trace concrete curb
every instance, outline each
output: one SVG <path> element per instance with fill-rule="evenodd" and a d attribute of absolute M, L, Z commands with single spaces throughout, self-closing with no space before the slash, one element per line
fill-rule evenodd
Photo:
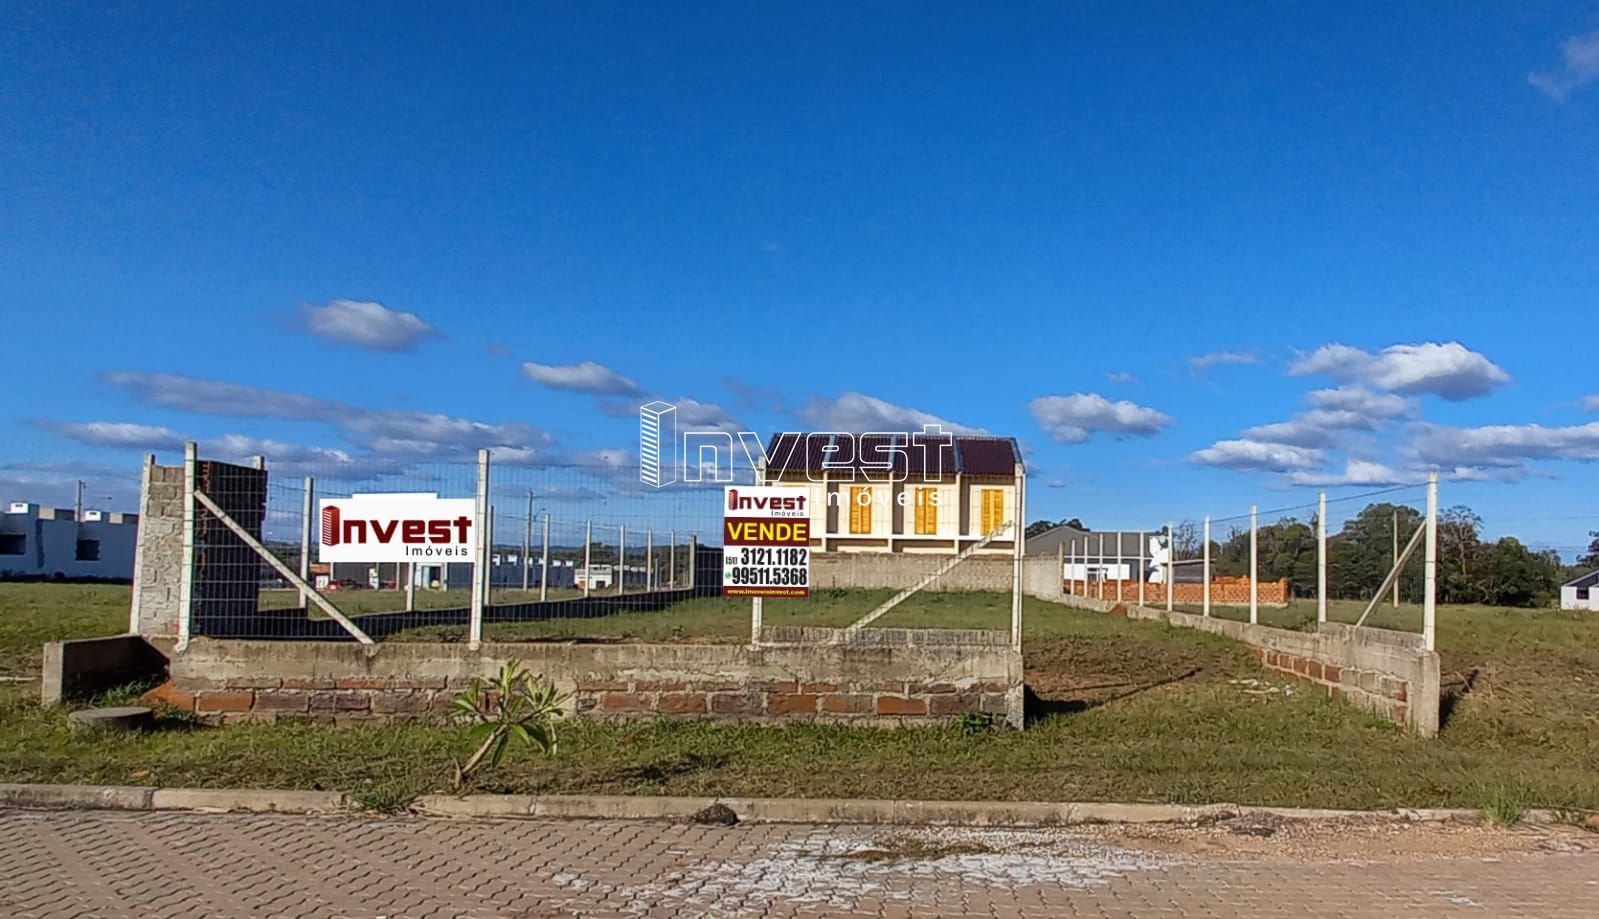
<path fill-rule="evenodd" d="M 1076 825 L 1153 823 L 1200 824 L 1232 818 L 1268 816 L 1293 820 L 1373 819 L 1400 822 L 1482 822 L 1481 812 L 1468 809 L 1402 809 L 1375 811 L 1257 807 L 1222 804 L 1196 806 L 1128 803 L 980 802 L 847 799 L 561 795 L 421 795 L 411 804 L 412 812 L 425 817 L 456 818 L 511 817 L 565 819 L 683 820 L 713 804 L 728 805 L 744 823 L 799 823 L 916 826 L 1059 827 Z M 104 809 L 108 810 L 322 814 L 357 811 L 349 795 L 341 792 L 256 789 L 165 789 L 120 786 L 0 784 L 0 807 L 39 809 Z M 1559 823 L 1557 812 L 1531 809 L 1522 816 L 1523 824 Z"/>

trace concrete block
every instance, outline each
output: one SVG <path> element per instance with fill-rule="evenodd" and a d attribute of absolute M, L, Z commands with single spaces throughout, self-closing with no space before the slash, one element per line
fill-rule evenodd
<path fill-rule="evenodd" d="M 156 789 L 151 797 L 150 808 L 157 810 L 188 810 L 230 812 L 321 813 L 347 809 L 346 797 L 343 792 L 257 789 Z"/>
<path fill-rule="evenodd" d="M 24 808 L 73 808 L 127 810 L 144 810 L 149 808 L 154 789 L 122 786 L 25 784 L 0 784 L 0 806 Z"/>
<path fill-rule="evenodd" d="M 52 642 L 44 644 L 41 689 L 41 703 L 54 706 L 68 699 L 85 697 L 141 680 L 159 680 L 165 675 L 168 665 L 167 657 L 140 635 L 121 635 L 109 637 Z"/>
<path fill-rule="evenodd" d="M 534 811 L 535 795 L 501 795 L 475 794 L 463 796 L 439 795 L 421 795 L 412 804 L 412 809 L 426 816 L 465 817 L 491 817 L 532 816 Z"/>

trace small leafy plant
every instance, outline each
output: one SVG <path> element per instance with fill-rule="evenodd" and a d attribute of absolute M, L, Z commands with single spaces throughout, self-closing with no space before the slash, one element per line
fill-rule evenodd
<path fill-rule="evenodd" d="M 479 769 L 497 767 L 513 740 L 546 754 L 556 752 L 556 721 L 564 715 L 564 706 L 571 696 L 557 692 L 553 684 L 527 673 L 520 662 L 508 661 L 496 676 L 486 681 L 478 677 L 453 701 L 452 713 L 458 721 L 469 726 L 466 733 L 480 745 L 465 762 L 456 764 L 454 783 L 457 792 L 465 788 Z"/>

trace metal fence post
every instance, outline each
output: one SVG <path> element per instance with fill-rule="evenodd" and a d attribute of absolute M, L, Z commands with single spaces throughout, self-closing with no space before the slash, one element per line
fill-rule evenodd
<path fill-rule="evenodd" d="M 1202 592 L 1202 616 L 1207 617 L 1211 616 L 1211 532 L 1210 517 L 1206 515 L 1203 521 L 1203 552 L 1202 575 L 1203 579 Z"/>
<path fill-rule="evenodd" d="M 1166 612 L 1171 613 L 1173 609 L 1176 580 L 1175 551 L 1174 530 L 1172 522 L 1168 521 L 1166 528 L 1166 532 L 1168 555 L 1168 575 L 1166 589 Z"/>
<path fill-rule="evenodd" d="M 310 583 L 310 555 L 313 523 L 315 515 L 315 477 L 307 474 L 304 478 L 304 490 L 302 506 L 302 519 L 298 573 L 303 581 Z M 306 592 L 300 591 L 299 602 L 302 607 L 308 607 L 310 599 Z"/>
<path fill-rule="evenodd" d="M 1318 546 L 1317 626 L 1327 621 L 1327 551 L 1326 492 L 1319 492 L 1318 507 L 1318 528 L 1317 532 Z"/>
<path fill-rule="evenodd" d="M 588 519 L 585 524 L 585 540 L 583 557 L 584 561 L 584 574 L 583 597 L 590 597 L 592 585 L 591 557 L 592 537 L 592 520 Z"/>
<path fill-rule="evenodd" d="M 1424 616 L 1423 631 L 1425 648 L 1430 651 L 1435 650 L 1436 620 L 1437 531 L 1438 503 L 1438 474 L 1434 472 L 1429 474 L 1427 489 L 1427 508 L 1424 574 Z"/>
<path fill-rule="evenodd" d="M 180 573 L 178 634 L 177 651 L 185 650 L 191 634 L 195 568 L 197 550 L 196 541 L 197 518 L 195 493 L 197 485 L 197 444 L 191 441 L 185 443 L 182 560 L 182 569 Z"/>
<path fill-rule="evenodd" d="M 487 564 L 491 547 L 490 527 L 488 521 L 489 509 L 488 505 L 490 450 L 480 448 L 478 456 L 475 514 L 476 518 L 475 531 L 480 544 L 474 566 L 468 637 L 469 647 L 475 650 L 481 646 L 484 608 L 487 593 L 488 569 Z"/>
<path fill-rule="evenodd" d="M 1258 529 L 1257 506 L 1252 505 L 1250 511 L 1250 615 L 1249 620 L 1251 624 L 1258 624 Z"/>

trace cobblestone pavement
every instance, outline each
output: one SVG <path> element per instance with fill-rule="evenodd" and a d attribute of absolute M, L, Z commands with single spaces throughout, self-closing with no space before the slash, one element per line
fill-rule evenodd
<path fill-rule="evenodd" d="M 1599 916 L 1599 840 L 1579 832 L 1495 833 L 1473 829 L 1325 829 L 1320 837 L 1265 826 L 1194 830 L 1100 827 L 1077 830 L 1019 831 L 798 826 L 712 827 L 640 822 L 322 817 L 156 813 L 0 811 L 0 916 L 656 916 L 739 915 L 1264 917 L 1269 916 L 1523 916 L 1547 918 Z"/>

